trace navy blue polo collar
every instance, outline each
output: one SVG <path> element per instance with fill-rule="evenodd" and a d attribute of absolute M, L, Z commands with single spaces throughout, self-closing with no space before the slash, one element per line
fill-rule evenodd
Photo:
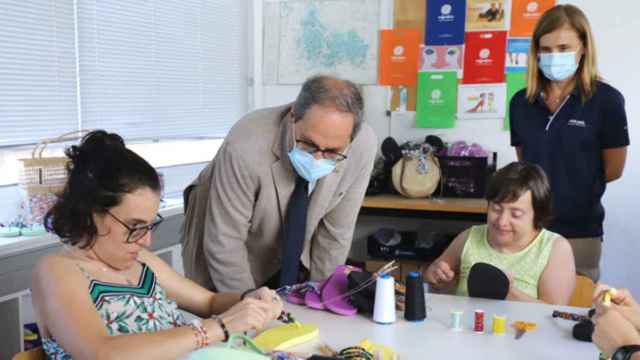
<path fill-rule="evenodd" d="M 542 106 L 545 108 L 547 108 L 546 104 L 544 100 L 544 93 L 545 92 L 541 91 L 536 99 L 537 104 Z M 579 88 L 576 83 L 576 85 L 573 89 L 569 94 L 570 97 L 575 97 L 579 98 L 581 96 Z"/>

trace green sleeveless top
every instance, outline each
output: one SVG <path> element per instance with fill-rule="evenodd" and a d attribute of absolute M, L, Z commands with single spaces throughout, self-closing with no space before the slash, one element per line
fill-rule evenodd
<path fill-rule="evenodd" d="M 506 273 L 512 274 L 515 287 L 530 296 L 538 299 L 538 284 L 540 277 L 547 265 L 555 237 L 559 235 L 550 231 L 543 229 L 535 239 L 524 249 L 516 253 L 507 254 L 498 252 L 489 245 L 487 238 L 487 225 L 472 226 L 462 252 L 460 262 L 460 274 L 456 293 L 459 295 L 468 296 L 467 282 L 470 269 L 475 263 L 480 262 L 488 263 L 501 269 Z"/>

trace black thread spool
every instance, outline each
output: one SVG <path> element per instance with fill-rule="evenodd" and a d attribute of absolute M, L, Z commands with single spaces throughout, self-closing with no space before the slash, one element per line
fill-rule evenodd
<path fill-rule="evenodd" d="M 410 272 L 406 277 L 405 315 L 404 316 L 407 321 L 423 321 L 426 317 L 425 298 L 422 275 L 418 272 Z"/>

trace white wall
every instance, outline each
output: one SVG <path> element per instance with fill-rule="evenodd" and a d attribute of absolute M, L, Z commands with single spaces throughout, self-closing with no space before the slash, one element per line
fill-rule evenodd
<path fill-rule="evenodd" d="M 640 139 L 640 127 L 633 121 L 640 117 L 640 105 L 633 100 L 640 98 L 640 84 L 636 79 L 637 66 L 640 62 L 640 48 L 632 44 L 640 32 L 640 21 L 637 16 L 640 11 L 640 3 L 628 0 L 619 1 L 585 0 L 561 1 L 557 3 L 571 3 L 581 7 L 590 20 L 596 37 L 600 70 L 605 79 L 622 92 L 625 96 L 632 145 L 629 150 L 626 168 L 623 178 L 609 185 L 603 201 L 606 209 L 604 253 L 602 264 L 602 280 L 616 286 L 631 288 L 636 297 L 640 299 L 640 267 L 636 262 L 640 257 L 640 222 L 635 219 L 640 212 L 640 192 L 634 185 L 640 184 L 640 152 L 636 144 Z M 385 116 L 388 102 L 388 91 L 386 87 L 365 86 L 366 116 L 380 139 L 392 135 L 398 140 L 419 139 L 428 134 L 438 134 L 446 141 L 462 139 L 478 143 L 497 153 L 500 166 L 516 159 L 514 152 L 509 145 L 509 132 L 501 130 L 502 121 L 498 119 L 474 121 L 458 121 L 454 129 L 415 129 L 411 116 L 396 116 L 391 120 Z M 264 107 L 294 100 L 299 90 L 298 86 L 264 86 L 259 92 Z"/>

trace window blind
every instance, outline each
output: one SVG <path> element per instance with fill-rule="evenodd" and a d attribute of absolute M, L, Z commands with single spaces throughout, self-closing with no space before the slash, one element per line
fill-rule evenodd
<path fill-rule="evenodd" d="M 198 137 L 223 137 L 238 118 L 247 111 L 247 73 L 248 39 L 247 28 L 248 14 L 246 1 L 228 0 L 155 0 L 148 1 L 78 0 L 78 42 L 81 104 L 83 128 L 102 128 L 119 133 L 128 139 L 144 139 Z"/>
<path fill-rule="evenodd" d="M 0 0 L 0 146 L 5 146 L 36 143 L 44 138 L 55 136 L 78 129 L 76 76 L 74 1 L 62 0 Z"/>

